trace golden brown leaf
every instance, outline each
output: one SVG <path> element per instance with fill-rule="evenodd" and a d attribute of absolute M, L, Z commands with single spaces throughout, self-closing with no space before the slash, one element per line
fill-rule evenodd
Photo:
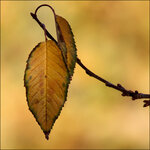
<path fill-rule="evenodd" d="M 73 74 L 73 70 L 74 70 L 77 57 L 76 51 L 77 52 L 75 43 L 73 34 L 70 26 L 68 22 L 62 17 L 61 16 L 55 15 L 55 17 L 57 33 L 58 44 L 60 48 L 63 52 L 64 57 L 69 71 L 71 77 Z"/>
<path fill-rule="evenodd" d="M 32 112 L 43 131 L 44 132 L 47 139 L 51 129 L 61 110 L 63 106 L 67 96 L 67 93 L 69 81 L 69 74 L 63 59 L 61 50 L 58 47 L 55 42 L 54 42 L 50 40 L 49 41 L 43 42 L 38 44 L 31 52 L 27 61 L 27 65 L 26 67 L 24 80 L 26 89 L 27 100 L 30 111 Z"/>

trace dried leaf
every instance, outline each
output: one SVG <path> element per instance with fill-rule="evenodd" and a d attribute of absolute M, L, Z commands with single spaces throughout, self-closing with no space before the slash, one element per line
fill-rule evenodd
<path fill-rule="evenodd" d="M 61 50 L 58 47 L 55 42 L 54 42 L 50 40 L 49 41 L 43 42 L 38 44 L 31 52 L 27 61 L 27 64 L 25 72 L 24 81 L 26 89 L 26 93 L 28 105 L 30 110 L 33 114 L 39 124 L 41 128 L 45 134 L 45 137 L 48 139 L 49 134 L 55 121 L 59 115 L 62 108 L 66 100 L 69 82 L 70 82 L 69 74 L 66 67 L 62 54 Z"/>
<path fill-rule="evenodd" d="M 70 75 L 71 77 L 73 74 L 73 70 L 74 70 L 77 57 L 76 51 L 77 52 L 75 43 L 74 36 L 72 32 L 71 28 L 68 22 L 62 17 L 54 14 L 55 16 L 56 27 L 58 44 L 61 50 L 63 51 L 63 55 L 65 59 Z"/>

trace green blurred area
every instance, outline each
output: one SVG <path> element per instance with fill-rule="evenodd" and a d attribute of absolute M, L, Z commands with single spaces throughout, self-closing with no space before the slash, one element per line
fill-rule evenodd
<path fill-rule="evenodd" d="M 67 19 L 71 26 L 75 37 L 76 44 L 78 51 L 78 56 L 87 67 L 100 76 L 116 84 L 119 83 L 128 89 L 135 90 L 145 93 L 149 93 L 149 1 L 107 1 L 84 1 L 80 2 L 70 1 L 40 2 L 28 1 L 29 2 L 21 1 L 1 1 L 1 70 L 2 74 L 1 79 L 1 89 L 2 93 L 1 106 L 1 149 L 54 149 L 58 148 L 73 149 L 81 148 L 118 149 L 149 149 L 149 108 L 142 108 L 143 104 L 141 100 L 133 101 L 128 97 L 122 97 L 121 93 L 105 86 L 104 84 L 86 75 L 84 71 L 77 64 L 74 75 L 69 88 L 67 101 L 51 132 L 49 141 L 46 140 L 42 131 L 31 113 L 29 112 L 26 100 L 23 78 L 27 59 L 30 52 L 39 42 L 44 41 L 44 35 L 43 31 L 30 15 L 30 12 L 34 12 L 38 5 L 46 3 L 52 6 L 57 14 Z M 50 33 L 56 38 L 54 19 L 51 11 L 48 7 L 44 7 L 39 10 L 38 15 L 39 19 L 45 24 Z"/>

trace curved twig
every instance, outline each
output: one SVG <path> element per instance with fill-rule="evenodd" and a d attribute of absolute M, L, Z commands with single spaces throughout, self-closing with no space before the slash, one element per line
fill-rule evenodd
<path fill-rule="evenodd" d="M 46 4 L 41 4 L 43 5 L 38 6 L 35 11 L 35 16 L 37 13 L 38 9 L 44 6 L 45 6 L 49 7 L 53 12 L 55 16 L 55 11 L 54 10 L 50 5 Z"/>

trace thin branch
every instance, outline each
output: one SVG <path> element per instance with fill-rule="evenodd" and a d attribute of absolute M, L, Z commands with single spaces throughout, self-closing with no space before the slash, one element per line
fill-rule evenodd
<path fill-rule="evenodd" d="M 91 71 L 84 65 L 83 64 L 79 58 L 77 58 L 77 62 L 85 71 L 88 75 L 95 78 L 104 83 L 105 83 L 106 86 L 110 87 L 119 91 L 122 92 L 122 96 L 128 96 L 132 97 L 132 100 L 141 99 L 150 98 L 150 94 L 146 94 L 140 93 L 137 91 L 134 92 L 130 90 L 126 90 L 123 86 L 119 84 L 115 85 L 100 77 Z M 149 105 L 149 101 L 146 100 L 143 102 L 147 104 L 143 105 L 146 107 L 145 105 Z"/>
<path fill-rule="evenodd" d="M 143 99 L 150 98 L 150 94 L 146 94 L 140 93 L 137 91 L 134 92 L 130 90 L 127 90 L 120 84 L 115 85 L 102 78 L 91 71 L 84 65 L 83 64 L 79 58 L 77 58 L 77 62 L 79 66 L 80 65 L 85 71 L 89 76 L 93 77 L 98 80 L 104 83 L 105 83 L 106 86 L 110 87 L 119 91 L 122 92 L 122 96 L 127 96 L 132 97 L 132 100 L 141 99 Z M 47 36 L 57 44 L 58 44 L 58 43 L 47 30 L 45 27 L 45 25 L 38 20 L 40 19 L 38 19 L 36 14 L 38 9 L 43 5 L 40 6 L 36 9 L 35 14 L 31 13 L 30 13 L 33 18 L 34 19 L 35 19 L 40 26 L 45 32 Z M 143 108 L 144 107 L 150 106 L 150 100 L 146 100 L 142 101 L 144 102 Z M 47 6 L 48 5 L 44 5 L 42 6 Z"/>

